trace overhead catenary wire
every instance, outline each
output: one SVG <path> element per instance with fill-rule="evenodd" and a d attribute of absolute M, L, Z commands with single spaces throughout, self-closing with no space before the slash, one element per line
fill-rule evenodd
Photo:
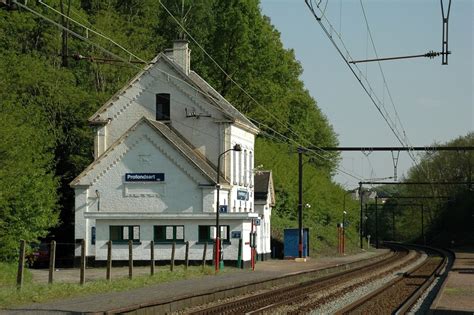
<path fill-rule="evenodd" d="M 64 30 L 74 36 L 84 41 L 97 48 L 103 52 L 112 56 L 140 70 L 144 70 L 142 68 L 132 63 L 128 60 L 91 41 L 90 39 L 83 36 L 73 31 L 54 21 L 40 13 L 25 5 L 15 0 L 11 0 L 16 4 L 30 12 L 42 18 L 51 23 L 59 28 Z M 191 87 L 191 88 L 207 97 L 207 95 L 202 91 L 191 85 L 187 82 L 169 73 L 160 69 L 156 69 L 171 78 L 181 82 Z M 344 174 L 356 179 L 360 180 L 362 177 L 354 175 L 347 171 L 340 169 L 342 168 L 335 167 L 335 169 Z M 301 147 L 305 147 L 305 146 L 293 139 L 287 137 L 279 133 L 281 136 L 285 137 L 290 141 L 296 145 Z M 310 151 L 321 158 L 325 159 L 330 160 L 330 159 L 318 153 L 315 149 L 310 149 Z M 252 97 L 247 91 L 243 90 L 256 104 L 260 106 L 266 110 L 263 106 Z M 265 126 L 274 132 L 276 132 L 274 129 L 262 123 L 258 124 Z M 317 148 L 318 150 L 323 151 L 318 147 L 311 144 L 313 148 Z M 290 129 L 287 129 L 293 133 L 295 132 Z M 266 111 L 273 116 L 268 110 Z M 280 121 L 278 120 L 279 123 L 284 124 Z M 300 135 L 295 134 L 300 138 Z"/>
<path fill-rule="evenodd" d="M 412 145 L 405 139 L 406 131 L 403 136 L 391 119 L 382 103 L 373 89 L 370 83 L 361 70 L 356 64 L 352 65 L 348 61 L 353 59 L 340 33 L 335 30 L 328 18 L 325 15 L 317 16 L 312 0 L 305 0 L 306 4 L 325 34 L 346 64 L 352 73 L 356 78 L 363 89 L 368 96 L 370 100 L 382 117 L 400 144 L 405 147 L 409 147 Z M 419 162 L 412 152 L 407 152 L 415 167 L 419 167 Z M 333 33 L 335 34 L 343 48 L 341 48 L 336 42 Z M 323 22 L 323 20 L 328 24 L 329 30 Z M 322 12 L 320 7 L 316 6 L 319 11 Z"/>
<path fill-rule="evenodd" d="M 393 108 L 396 118 L 401 127 L 406 143 L 407 141 L 407 146 L 410 146 L 410 142 L 407 134 L 399 115 L 393 99 L 392 94 L 390 90 L 380 61 L 378 61 L 378 66 L 382 79 L 383 79 L 384 91 L 386 90 Z M 364 7 L 363 0 L 359 0 L 361 7 L 363 15 L 367 30 L 373 50 L 377 59 L 379 58 L 379 56 L 375 44 L 369 24 L 365 8 Z"/>

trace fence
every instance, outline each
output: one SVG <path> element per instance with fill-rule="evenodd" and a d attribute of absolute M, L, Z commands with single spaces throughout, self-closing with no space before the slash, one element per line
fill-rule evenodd
<path fill-rule="evenodd" d="M 45 243 L 42 248 L 38 248 L 39 251 L 43 249 L 43 253 L 40 257 L 40 263 L 47 263 L 49 271 L 48 276 L 48 283 L 52 284 L 55 278 L 56 264 L 58 260 L 57 253 L 57 245 L 64 246 L 74 246 L 77 244 L 57 243 L 53 240 L 48 246 L 47 251 L 44 250 Z M 27 243 L 21 239 L 18 267 L 17 280 L 17 286 L 19 289 L 23 286 L 24 270 L 26 262 L 30 259 L 25 253 Z M 86 245 L 84 240 L 80 240 L 80 247 L 79 274 L 79 282 L 82 286 L 85 282 L 86 270 Z M 107 254 L 105 280 L 111 281 L 112 276 L 112 263 L 113 241 L 107 241 Z M 128 241 L 128 276 L 131 280 L 134 274 L 133 241 Z M 154 241 L 150 241 L 150 250 L 149 263 L 150 269 L 149 273 L 151 276 L 155 274 L 156 263 L 155 258 L 155 247 L 156 245 Z M 175 263 L 176 243 L 172 243 L 170 262 L 170 271 L 174 271 L 175 267 Z M 189 264 L 189 242 L 185 242 L 185 248 L 184 267 L 187 271 Z M 201 265 L 203 269 L 207 263 L 207 256 L 208 244 L 204 243 L 202 259 Z M 72 264 L 72 260 L 74 259 L 74 255 L 67 260 L 70 262 L 62 261 L 63 265 Z M 46 252 L 49 257 L 44 257 Z M 29 261 L 29 266 L 33 263 Z"/>

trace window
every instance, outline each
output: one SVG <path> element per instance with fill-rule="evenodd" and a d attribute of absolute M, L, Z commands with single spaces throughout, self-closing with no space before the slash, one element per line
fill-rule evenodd
<path fill-rule="evenodd" d="M 242 170 L 243 164 L 242 158 L 243 160 L 243 152 L 241 151 L 239 152 L 238 153 L 238 160 L 239 158 L 238 166 L 239 172 L 238 170 L 239 175 L 238 184 L 241 185 L 242 185 L 243 174 Z"/>
<path fill-rule="evenodd" d="M 253 155 L 252 151 L 249 151 L 249 167 L 250 185 L 253 186 L 254 184 L 254 162 Z"/>
<path fill-rule="evenodd" d="M 140 226 L 110 226 L 109 229 L 110 241 L 118 243 L 123 242 L 125 243 L 131 240 L 134 242 L 139 242 L 140 240 Z"/>
<path fill-rule="evenodd" d="M 181 226 L 169 226 L 161 225 L 159 226 L 154 226 L 154 240 L 157 242 L 184 242 L 184 226 L 180 225 Z"/>
<path fill-rule="evenodd" d="M 96 241 L 96 228 L 97 227 L 93 226 L 91 228 L 91 245 L 95 245 Z"/>
<path fill-rule="evenodd" d="M 237 151 L 233 151 L 233 158 L 232 160 L 233 172 L 232 176 L 233 180 L 233 184 L 237 184 L 237 153 L 238 153 Z"/>
<path fill-rule="evenodd" d="M 168 93 L 158 93 L 160 94 L 156 94 L 156 120 L 170 120 L 170 94 Z"/>
<path fill-rule="evenodd" d="M 248 167 L 247 150 L 244 150 L 244 169 L 243 167 L 244 173 L 244 185 L 248 186 Z"/>
<path fill-rule="evenodd" d="M 198 242 L 213 242 L 215 239 L 215 226 L 213 225 L 201 225 L 199 226 L 198 235 Z M 221 238 L 223 242 L 229 242 L 229 226 L 223 225 L 220 226 L 221 230 Z"/>

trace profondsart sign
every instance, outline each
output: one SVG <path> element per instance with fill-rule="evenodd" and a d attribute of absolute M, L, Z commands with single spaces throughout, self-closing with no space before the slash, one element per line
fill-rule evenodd
<path fill-rule="evenodd" d="M 125 182 L 161 182 L 165 180 L 165 174 L 163 173 L 126 173 L 125 176 Z"/>

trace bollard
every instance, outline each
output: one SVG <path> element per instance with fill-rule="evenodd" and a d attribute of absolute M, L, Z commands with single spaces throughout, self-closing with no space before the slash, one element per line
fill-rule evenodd
<path fill-rule="evenodd" d="M 150 241 L 150 272 L 151 276 L 153 276 L 155 272 L 155 266 L 154 249 L 154 240 Z"/>
<path fill-rule="evenodd" d="M 237 268 L 242 268 L 243 264 L 242 263 L 242 244 L 243 246 L 242 238 L 240 238 L 239 241 L 238 249 L 238 253 Z"/>
<path fill-rule="evenodd" d="M 172 246 L 171 258 L 170 265 L 170 271 L 173 271 L 174 269 L 175 251 L 175 247 L 176 243 L 174 242 L 173 241 Z"/>
<path fill-rule="evenodd" d="M 112 242 L 110 239 L 107 243 L 107 265 L 106 276 L 106 280 L 110 281 L 111 279 L 112 260 Z"/>
<path fill-rule="evenodd" d="M 207 246 L 207 241 L 206 243 L 204 243 L 203 255 L 202 260 L 202 269 L 204 270 L 206 263 Z"/>
<path fill-rule="evenodd" d="M 189 241 L 186 241 L 185 259 L 185 270 L 189 269 L 188 268 L 189 262 Z"/>
<path fill-rule="evenodd" d="M 26 243 L 25 240 L 21 240 L 20 242 L 19 257 L 18 265 L 17 282 L 17 288 L 20 289 L 22 288 L 23 284 L 24 275 L 25 255 L 25 247 Z"/>
<path fill-rule="evenodd" d="M 129 279 L 132 279 L 133 277 L 133 241 L 131 240 L 130 239 L 128 243 L 129 247 Z"/>
<path fill-rule="evenodd" d="M 81 241 L 81 249 L 80 268 L 80 283 L 82 286 L 85 282 L 85 267 L 86 263 L 85 258 L 85 241 L 83 238 Z"/>
<path fill-rule="evenodd" d="M 50 246 L 49 268 L 49 272 L 48 283 L 50 284 L 54 283 L 53 282 L 55 267 L 55 262 L 56 246 L 56 242 L 53 240 L 52 239 Z"/>

